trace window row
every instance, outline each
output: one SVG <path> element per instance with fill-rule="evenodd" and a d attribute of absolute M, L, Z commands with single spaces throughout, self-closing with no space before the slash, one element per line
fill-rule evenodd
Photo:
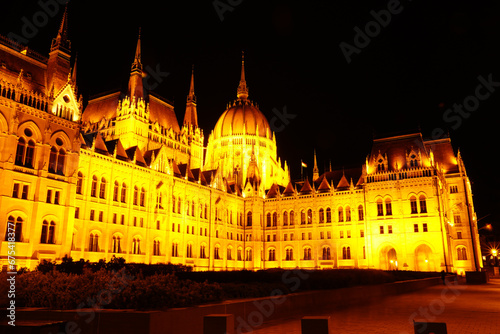
<path fill-rule="evenodd" d="M 7 220 L 7 225 L 4 240 L 12 242 L 23 242 L 23 226 L 24 220 L 20 217 L 9 216 Z M 42 244 L 55 244 L 56 223 L 53 221 L 44 220 L 42 223 L 42 227 L 41 231 L 40 242 Z"/>
<path fill-rule="evenodd" d="M 19 137 L 16 149 L 15 162 L 16 165 L 25 167 L 30 168 L 34 168 L 35 146 L 35 141 L 31 138 L 33 134 L 31 130 L 27 128 L 24 131 L 24 135 L 27 137 Z M 64 175 L 64 170 L 66 159 L 66 153 L 64 149 L 58 146 L 63 144 L 61 140 L 57 138 L 56 142 L 57 146 L 52 146 L 50 152 L 49 157 L 48 172 L 53 173 Z"/>
<path fill-rule="evenodd" d="M 411 214 L 427 213 L 427 209 L 426 198 L 423 194 L 419 198 L 417 204 L 417 198 L 414 196 L 410 197 L 410 204 Z M 382 199 L 377 199 L 377 216 L 390 216 L 393 214 L 392 205 L 391 199 L 386 199 L 383 202 Z M 420 207 L 420 212 L 419 210 Z"/>

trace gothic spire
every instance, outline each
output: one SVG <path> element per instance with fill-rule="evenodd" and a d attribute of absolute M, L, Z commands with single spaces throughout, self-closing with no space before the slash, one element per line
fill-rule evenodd
<path fill-rule="evenodd" d="M 191 79 L 189 93 L 187 99 L 185 115 L 183 124 L 186 125 L 191 125 L 194 127 L 198 127 L 197 117 L 196 98 L 194 91 L 194 64 L 192 67 Z"/>
<path fill-rule="evenodd" d="M 314 159 L 313 176 L 313 181 L 314 181 L 319 178 L 319 170 L 317 165 L 316 152 L 314 149 Z"/>
<path fill-rule="evenodd" d="M 237 98 L 242 100 L 246 100 L 248 97 L 248 89 L 246 83 L 245 77 L 244 62 L 244 52 L 242 52 L 242 61 L 241 72 L 241 76 L 239 84 L 237 91 Z"/>
<path fill-rule="evenodd" d="M 70 53 L 71 47 L 71 43 L 68 39 L 68 18 L 67 5 L 66 5 L 58 32 L 57 37 L 53 39 L 51 47 L 51 52 L 55 50 L 61 49 L 67 53 Z"/>
<path fill-rule="evenodd" d="M 132 62 L 130 77 L 128 87 L 128 94 L 130 98 L 134 97 L 138 99 L 139 98 L 143 98 L 144 94 L 143 90 L 142 75 L 141 50 L 141 38 L 140 34 L 141 32 L 139 28 L 139 33 L 133 64 Z"/>

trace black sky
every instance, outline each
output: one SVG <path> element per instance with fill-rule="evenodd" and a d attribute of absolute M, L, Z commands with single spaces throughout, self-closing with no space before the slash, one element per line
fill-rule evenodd
<path fill-rule="evenodd" d="M 440 128 L 449 133 L 455 150 L 460 149 L 473 185 L 474 198 L 478 218 L 490 215 L 478 223 L 494 223 L 500 231 L 500 217 L 496 210 L 500 201 L 498 190 L 500 186 L 497 113 L 500 105 L 500 86 L 458 125 L 442 119 L 447 109 L 474 94 L 481 75 L 500 82 L 500 3 L 493 1 L 444 1 L 402 0 L 390 20 L 348 64 L 339 46 L 342 41 L 354 45 L 355 27 L 364 30 L 367 23 L 374 20 L 371 11 L 378 12 L 392 5 L 395 1 L 282 1 L 218 0 L 224 4 L 235 4 L 230 11 L 224 11 L 222 22 L 213 1 L 117 1 L 73 0 L 69 6 L 69 30 L 73 54 L 78 53 L 78 86 L 86 102 L 90 96 L 126 85 L 139 29 L 141 28 L 143 66 L 169 73 L 153 91 L 174 102 L 178 121 L 182 122 L 192 63 L 195 67 L 195 89 L 198 101 L 199 122 L 207 137 L 227 103 L 235 99 L 239 76 L 241 50 L 245 52 L 246 77 L 251 99 L 256 101 L 269 121 L 274 117 L 273 108 L 296 116 L 277 135 L 278 155 L 289 163 L 293 178 L 300 176 L 300 159 L 312 165 L 313 148 L 317 151 L 320 173 L 331 158 L 334 168 L 361 166 L 369 152 L 373 136 L 420 128 L 426 137 L 435 129 Z M 0 34 L 14 33 L 22 35 L 23 17 L 32 22 L 35 14 L 43 9 L 37 1 L 17 0 L 2 4 L 2 10 L 9 14 L 0 22 Z M 61 9 L 48 23 L 39 27 L 36 36 L 29 39 L 28 46 L 46 55 L 63 15 Z"/>

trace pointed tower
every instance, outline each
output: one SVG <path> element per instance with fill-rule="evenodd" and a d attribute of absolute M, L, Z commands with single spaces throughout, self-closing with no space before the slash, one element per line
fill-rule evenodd
<path fill-rule="evenodd" d="M 70 65 L 71 51 L 71 43 L 68 38 L 68 15 L 67 6 L 66 6 L 57 36 L 52 41 L 47 67 L 47 89 L 46 94 L 48 95 L 57 93 L 67 82 L 71 71 Z"/>
<path fill-rule="evenodd" d="M 313 176 L 313 182 L 319 178 L 319 170 L 317 164 L 316 152 L 314 149 L 314 159 Z"/>
<path fill-rule="evenodd" d="M 142 74 L 141 51 L 141 43 L 140 28 L 139 30 L 139 34 L 137 43 L 136 48 L 134 60 L 132 64 L 131 69 L 130 77 L 128 87 L 128 94 L 132 100 L 135 96 L 135 99 L 142 99 L 144 96 L 142 78 Z"/>
<path fill-rule="evenodd" d="M 187 99 L 186 109 L 183 124 L 189 126 L 187 127 L 193 126 L 191 127 L 196 128 L 198 127 L 197 116 L 196 97 L 194 91 L 194 64 L 192 67 L 191 79 L 189 93 Z"/>
<path fill-rule="evenodd" d="M 244 54 L 242 51 L 242 57 L 241 76 L 240 81 L 237 90 L 237 98 L 244 101 L 248 98 L 248 88 L 246 84 L 245 74 L 244 65 Z"/>

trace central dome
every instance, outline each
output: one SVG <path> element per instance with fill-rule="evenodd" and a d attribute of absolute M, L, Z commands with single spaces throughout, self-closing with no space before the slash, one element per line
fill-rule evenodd
<path fill-rule="evenodd" d="M 228 108 L 221 116 L 215 126 L 214 131 L 214 139 L 235 135 L 254 135 L 266 138 L 271 138 L 271 132 L 269 124 L 266 118 L 258 108 L 249 100 L 239 100 L 233 101 L 233 105 Z"/>

